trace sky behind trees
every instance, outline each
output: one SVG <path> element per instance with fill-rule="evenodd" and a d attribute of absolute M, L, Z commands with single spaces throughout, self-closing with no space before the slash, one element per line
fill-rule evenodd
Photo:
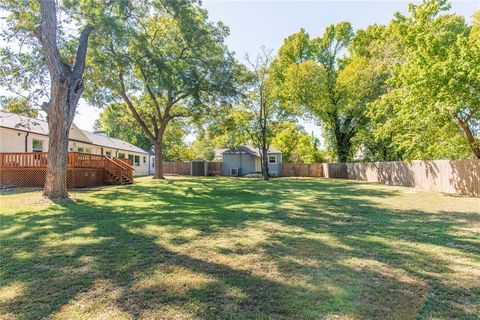
<path fill-rule="evenodd" d="M 407 12 L 408 3 L 413 1 L 273 1 L 234 1 L 204 0 L 203 5 L 209 12 L 209 17 L 214 21 L 221 21 L 230 27 L 230 35 L 226 41 L 230 48 L 241 62 L 245 62 L 245 54 L 255 57 L 262 46 L 273 49 L 275 53 L 282 44 L 285 37 L 303 28 L 313 37 L 321 35 L 329 24 L 344 21 L 349 21 L 355 29 L 364 28 L 372 24 L 385 24 L 389 22 L 396 11 Z M 82 100 L 79 106 L 74 122 L 82 129 L 91 131 L 94 123 L 101 110 L 89 106 Z M 451 11 L 462 15 L 470 22 L 473 12 L 480 9 L 480 1 L 473 0 L 471 1 L 452 1 L 452 7 Z M 320 128 L 315 124 L 301 121 L 308 132 L 314 132 L 315 136 L 320 137 Z"/>

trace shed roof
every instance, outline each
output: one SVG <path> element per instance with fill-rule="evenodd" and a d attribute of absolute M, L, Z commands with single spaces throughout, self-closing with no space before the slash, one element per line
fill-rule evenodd
<path fill-rule="evenodd" d="M 215 157 L 220 157 L 224 154 L 248 154 L 252 156 L 259 157 L 260 157 L 260 154 L 258 149 L 252 146 L 248 145 L 242 145 L 237 149 L 229 148 L 219 149 L 215 151 Z M 283 153 L 279 150 L 273 148 L 269 148 L 267 153 L 270 154 L 281 154 Z"/>

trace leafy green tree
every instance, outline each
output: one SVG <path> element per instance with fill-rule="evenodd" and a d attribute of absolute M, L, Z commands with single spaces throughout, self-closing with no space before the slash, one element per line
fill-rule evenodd
<path fill-rule="evenodd" d="M 449 8 L 445 0 L 430 0 L 418 5 L 410 5 L 408 16 L 397 14 L 388 29 L 391 43 L 396 43 L 398 52 L 396 62 L 393 66 L 393 76 L 389 83 L 393 86 L 386 95 L 373 104 L 370 112 L 376 124 L 373 135 L 381 139 L 386 138 L 390 139 L 395 149 L 405 154 L 405 159 L 433 159 L 444 158 L 457 159 L 472 156 L 480 158 L 479 136 L 480 132 L 480 39 L 479 35 L 480 23 L 480 13 L 475 13 L 472 26 L 468 26 L 463 17 L 453 14 L 440 14 Z"/>
<path fill-rule="evenodd" d="M 115 103 L 105 108 L 100 115 L 99 119 L 95 121 L 94 129 L 103 131 L 111 137 L 127 141 L 145 150 L 151 150 L 153 146 L 152 142 L 146 136 L 144 132 L 135 120 L 129 113 L 128 107 L 123 103 Z M 185 144 L 184 139 L 188 133 L 187 126 L 181 119 L 172 120 L 165 133 L 163 141 L 164 161 L 188 161 L 194 158 L 193 154 L 189 147 Z"/>
<path fill-rule="evenodd" d="M 10 97 L 12 98 L 4 98 L 0 100 L 1 108 L 7 112 L 13 113 L 33 118 L 38 118 L 39 114 L 38 109 L 34 108 L 27 98 Z"/>
<path fill-rule="evenodd" d="M 91 63 L 93 68 L 90 74 L 92 82 L 88 100 L 100 105 L 107 101 L 124 102 L 128 107 L 132 115 L 154 147 L 155 153 L 155 171 L 154 178 L 163 178 L 163 170 L 162 161 L 164 157 L 163 141 L 166 130 L 172 120 L 189 118 L 195 120 L 210 113 L 221 103 L 238 95 L 237 76 L 242 70 L 224 44 L 224 40 L 229 31 L 223 24 L 214 24 L 208 21 L 206 11 L 189 1 L 172 1 L 173 10 L 164 10 L 163 2 L 152 0 L 150 6 L 132 6 L 128 14 L 105 22 L 99 30 L 99 43 L 94 42 Z"/>
<path fill-rule="evenodd" d="M 282 160 L 286 163 L 319 163 L 324 162 L 324 154 L 318 147 L 319 143 L 317 139 L 311 135 L 306 133 L 303 128 L 293 121 L 282 121 L 274 124 L 275 129 L 273 134 L 271 146 L 282 151 Z"/>
<path fill-rule="evenodd" d="M 384 92 L 386 76 L 382 74 L 372 61 L 370 50 L 371 43 L 382 35 L 383 30 L 379 27 L 373 27 L 358 33 L 355 37 L 351 26 L 347 21 L 328 26 L 321 37 L 313 39 L 303 30 L 286 38 L 273 65 L 280 102 L 284 109 L 294 111 L 301 115 L 307 115 L 321 122 L 327 145 L 336 156 L 338 161 L 345 162 L 352 159 L 355 149 L 355 137 L 366 124 L 368 119 L 366 113 L 368 103 L 373 101 Z"/>

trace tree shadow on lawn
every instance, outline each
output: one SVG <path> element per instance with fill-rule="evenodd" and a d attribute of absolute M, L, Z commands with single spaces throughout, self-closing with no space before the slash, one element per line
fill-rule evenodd
<path fill-rule="evenodd" d="M 429 224 L 429 215 L 422 212 L 391 211 L 378 207 L 364 197 L 387 197 L 395 195 L 395 191 L 359 189 L 356 183 L 323 183 L 299 181 L 280 181 L 274 184 L 255 184 L 248 181 L 232 184 L 204 179 L 160 183 L 153 186 L 133 185 L 91 195 L 91 200 L 59 202 L 47 212 L 18 214 L 14 216 L 1 215 L 2 229 L 12 229 L 2 242 L 0 284 L 2 288 L 20 282 L 19 294 L 0 302 L 0 309 L 14 316 L 31 319 L 51 316 L 90 292 L 100 282 L 107 282 L 110 289 L 118 293 L 103 308 L 116 308 L 136 318 L 158 312 L 168 314 L 175 311 L 197 318 L 317 318 L 330 314 L 377 318 L 410 318 L 419 312 L 429 312 L 433 305 L 450 294 L 455 296 L 443 303 L 450 303 L 451 315 L 465 318 L 476 317 L 457 300 L 466 297 L 474 304 L 478 286 L 459 288 L 445 285 L 440 277 L 452 271 L 441 258 L 410 247 L 393 246 L 386 240 L 396 240 L 454 248 L 469 258 L 477 258 L 480 253 L 471 238 L 451 235 L 450 231 L 459 224 L 458 219 L 473 219 L 465 213 L 447 213 Z M 235 249 L 217 248 L 218 253 L 233 259 L 252 253 L 259 254 L 278 276 L 266 277 L 254 272 L 254 266 L 246 266 L 241 269 L 170 249 L 159 243 L 163 234 L 146 234 L 140 231 L 146 226 L 169 227 L 172 233 L 187 228 L 197 231 L 193 237 L 171 237 L 170 244 L 188 245 L 190 241 L 219 236 L 228 231 L 257 227 L 268 233 L 267 239 L 251 247 L 245 246 Z M 178 269 L 204 277 L 205 281 L 177 288 Z M 285 197 L 302 195 L 307 191 L 318 198 L 308 203 L 301 199 L 288 201 L 305 212 L 290 212 L 283 207 Z M 328 238 L 311 238 L 318 233 Z M 287 228 L 274 230 L 276 224 Z M 263 221 L 275 226 L 262 226 Z"/>

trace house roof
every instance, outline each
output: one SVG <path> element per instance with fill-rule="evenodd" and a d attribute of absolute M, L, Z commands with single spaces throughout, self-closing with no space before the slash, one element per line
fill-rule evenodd
<path fill-rule="evenodd" d="M 248 145 L 243 145 L 238 148 L 239 149 L 227 148 L 215 150 L 215 157 L 222 157 L 223 154 L 248 154 L 252 156 L 259 157 L 260 157 L 260 154 L 258 149 L 252 146 Z M 268 154 L 281 154 L 283 153 L 279 150 L 273 148 L 269 148 L 268 150 Z"/>
<path fill-rule="evenodd" d="M 9 113 L 4 111 L 0 111 L 0 127 L 2 127 L 21 130 L 44 135 L 48 135 L 48 123 L 45 121 L 23 116 L 17 115 L 19 114 Z"/>
<path fill-rule="evenodd" d="M 93 144 L 97 145 L 111 148 L 118 149 L 140 153 L 149 154 L 148 152 L 134 145 L 122 140 L 114 138 L 109 137 L 103 134 L 99 134 L 90 132 L 89 131 L 81 130 L 88 138 Z"/>
<path fill-rule="evenodd" d="M 73 123 L 72 125 L 70 134 L 70 138 L 100 146 L 127 151 L 148 154 L 148 152 L 134 145 L 119 139 L 109 137 L 103 134 L 98 134 L 83 130 L 78 129 Z M 2 127 L 30 132 L 43 135 L 48 135 L 48 123 L 45 121 L 19 115 L 2 111 L 0 111 L 0 127 Z M 76 137 L 71 137 L 73 133 Z"/>

